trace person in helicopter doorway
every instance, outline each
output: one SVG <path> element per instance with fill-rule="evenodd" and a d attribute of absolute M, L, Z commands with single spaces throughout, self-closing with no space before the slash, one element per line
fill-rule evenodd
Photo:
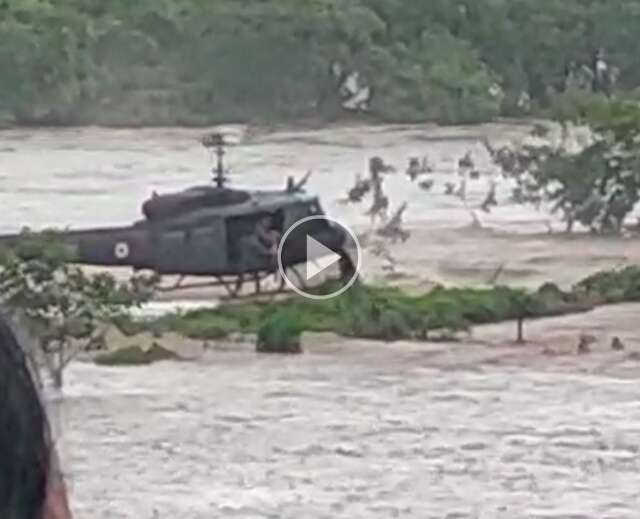
<path fill-rule="evenodd" d="M 252 262 L 251 258 L 260 258 L 256 261 L 263 263 L 260 259 L 267 259 L 269 271 L 277 269 L 277 253 L 280 240 L 283 235 L 278 231 L 271 215 L 263 215 L 257 222 L 253 232 L 250 234 L 241 238 L 240 243 L 240 273 L 236 287 L 238 289 L 242 286 L 247 269 L 248 264 Z"/>

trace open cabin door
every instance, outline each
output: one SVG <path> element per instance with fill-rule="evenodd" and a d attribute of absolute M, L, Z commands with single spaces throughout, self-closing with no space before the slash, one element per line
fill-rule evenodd
<path fill-rule="evenodd" d="M 182 230 L 159 230 L 155 233 L 154 246 L 156 270 L 162 274 L 199 275 L 213 275 L 225 270 L 227 266 L 226 261 L 226 234 L 222 218 L 204 225 Z"/>
<path fill-rule="evenodd" d="M 235 274 L 274 270 L 274 264 L 270 255 L 263 250 L 259 250 L 251 243 L 257 239 L 257 227 L 259 222 L 267 217 L 270 221 L 269 228 L 282 236 L 285 217 L 283 210 L 277 209 L 273 211 L 261 211 L 229 217 L 226 222 L 227 236 L 227 251 L 229 264 Z M 267 246 L 263 245 L 260 249 Z"/>

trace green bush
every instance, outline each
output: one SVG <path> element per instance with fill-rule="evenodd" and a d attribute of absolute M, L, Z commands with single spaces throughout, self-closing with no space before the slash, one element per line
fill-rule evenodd
<path fill-rule="evenodd" d="M 279 310 L 273 313 L 267 317 L 258 330 L 256 342 L 256 351 L 259 353 L 275 353 L 294 354 L 302 352 L 301 343 L 301 334 L 303 330 L 298 317 L 295 312 Z"/>
<path fill-rule="evenodd" d="M 236 323 L 237 330 L 244 331 L 256 331 L 262 321 L 265 314 L 271 308 L 269 304 L 252 302 L 233 302 L 221 306 L 212 312 L 226 321 Z M 206 314 L 212 313 L 208 310 L 199 310 L 195 312 L 203 312 Z M 194 312 L 187 312 L 187 316 L 193 315 Z M 278 303 L 275 303 L 275 307 L 278 307 Z"/>
<path fill-rule="evenodd" d="M 359 284 L 337 300 L 335 307 L 337 322 L 336 330 L 347 336 L 375 339 L 390 341 L 410 338 L 413 334 L 420 319 L 418 312 L 411 307 L 406 297 L 396 292 L 383 289 L 373 289 Z"/>
<path fill-rule="evenodd" d="M 424 314 L 423 317 L 423 328 L 421 334 L 425 339 L 433 339 L 432 332 L 438 332 L 438 337 L 445 339 L 452 339 L 458 331 L 467 330 L 468 324 L 463 312 L 463 305 L 452 296 L 445 294 L 439 294 L 423 305 Z"/>
<path fill-rule="evenodd" d="M 158 361 L 169 360 L 174 360 L 178 357 L 174 352 L 170 351 L 155 342 L 149 350 L 143 351 L 141 347 L 135 345 L 98 355 L 94 358 L 94 362 L 99 365 L 106 366 L 124 366 L 147 365 Z"/>
<path fill-rule="evenodd" d="M 538 296 L 548 302 L 558 302 L 567 301 L 568 297 L 557 285 L 553 283 L 547 282 L 540 286 L 536 292 L 537 296 Z"/>
<path fill-rule="evenodd" d="M 238 321 L 222 315 L 217 315 L 206 311 L 198 310 L 185 315 L 182 319 L 177 319 L 174 331 L 192 339 L 212 340 L 222 338 L 231 333 L 238 328 Z"/>
<path fill-rule="evenodd" d="M 128 337 L 134 336 L 141 333 L 148 331 L 149 325 L 143 321 L 135 319 L 129 315 L 123 313 L 123 314 L 115 316 L 112 320 L 113 325 L 123 334 Z"/>
<path fill-rule="evenodd" d="M 574 292 L 599 299 L 607 303 L 630 302 L 635 302 L 640 301 L 640 267 L 634 266 L 630 266 L 619 270 L 607 271 L 602 271 L 592 275 L 577 283 L 573 290 Z"/>
<path fill-rule="evenodd" d="M 359 284 L 353 286 L 339 297 L 327 300 L 310 300 L 296 296 L 267 304 L 250 302 L 237 302 L 225 304 L 213 310 L 199 310 L 179 315 L 168 316 L 144 325 L 150 329 L 174 332 L 196 338 L 217 338 L 233 332 L 252 332 L 258 334 L 259 349 L 266 351 L 297 351 L 299 347 L 299 336 L 302 331 L 335 332 L 345 336 L 382 340 L 453 338 L 457 332 L 466 331 L 473 325 L 513 320 L 523 321 L 527 319 L 585 311 L 602 302 L 640 301 L 640 267 L 630 267 L 622 270 L 594 274 L 577 284 L 572 290 L 565 292 L 552 283 L 546 283 L 533 292 L 502 286 L 486 289 L 448 288 L 440 286 L 422 295 L 410 295 L 397 288 Z"/>

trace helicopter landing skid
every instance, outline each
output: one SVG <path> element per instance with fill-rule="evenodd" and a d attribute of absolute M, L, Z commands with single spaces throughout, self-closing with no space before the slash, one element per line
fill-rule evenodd
<path fill-rule="evenodd" d="M 287 284 L 285 279 L 278 271 L 274 272 L 269 272 L 255 273 L 251 277 L 254 283 L 254 289 L 251 293 L 241 294 L 242 289 L 244 285 L 244 280 L 241 280 L 239 276 L 235 278 L 235 283 L 228 283 L 221 280 L 221 283 L 227 291 L 227 295 L 220 298 L 223 300 L 236 299 L 248 299 L 261 296 L 275 296 L 283 294 L 293 294 L 294 292 Z M 262 286 L 262 281 L 273 275 L 277 284 L 276 288 L 265 290 Z M 295 267 L 289 267 L 288 270 L 292 272 L 300 286 L 305 287 L 304 279 L 301 274 L 297 271 Z"/>
<path fill-rule="evenodd" d="M 293 290 L 288 287 L 284 278 L 277 272 L 266 271 L 254 273 L 247 275 L 245 279 L 238 275 L 232 276 L 215 276 L 214 281 L 187 283 L 183 283 L 186 276 L 180 276 L 175 283 L 168 286 L 160 286 L 157 290 L 161 293 L 168 293 L 176 291 L 188 289 L 209 288 L 224 288 L 227 293 L 219 298 L 223 300 L 236 299 L 241 299 L 258 296 L 274 296 L 280 294 L 293 293 Z M 265 290 L 262 283 L 270 276 L 274 276 L 277 283 L 276 288 Z M 304 287 L 305 285 L 303 276 L 293 267 L 288 268 L 294 275 L 298 285 Z M 253 280 L 253 292 L 242 294 L 245 283 Z"/>

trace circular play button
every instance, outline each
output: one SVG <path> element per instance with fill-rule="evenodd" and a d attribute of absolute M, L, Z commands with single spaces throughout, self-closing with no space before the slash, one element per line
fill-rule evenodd
<path fill-rule="evenodd" d="M 355 234 L 343 224 L 324 215 L 315 215 L 301 219 L 286 230 L 279 244 L 277 258 L 279 271 L 288 286 L 298 294 L 311 299 L 328 299 L 342 294 L 357 280 L 361 262 L 361 250 Z M 341 279 L 341 286 L 330 293 L 317 293 L 312 289 L 331 279 Z"/>

